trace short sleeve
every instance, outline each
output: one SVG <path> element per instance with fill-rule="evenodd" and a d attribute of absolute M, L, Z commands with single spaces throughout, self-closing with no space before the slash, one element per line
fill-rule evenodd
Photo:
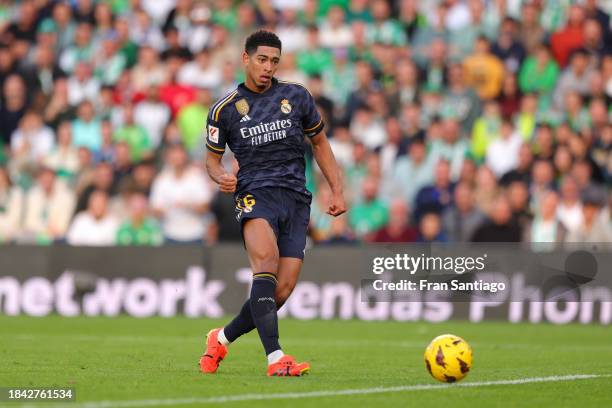
<path fill-rule="evenodd" d="M 322 118 L 317 109 L 313 96 L 304 88 L 306 102 L 304 108 L 304 113 L 302 117 L 302 125 L 305 135 L 310 138 L 315 136 L 323 130 L 324 126 Z"/>
<path fill-rule="evenodd" d="M 220 154 L 224 153 L 227 140 L 226 132 L 224 128 L 221 124 L 221 120 L 220 115 L 214 116 L 216 109 L 211 109 L 209 113 L 207 118 L 206 131 L 206 148 L 214 153 Z"/>

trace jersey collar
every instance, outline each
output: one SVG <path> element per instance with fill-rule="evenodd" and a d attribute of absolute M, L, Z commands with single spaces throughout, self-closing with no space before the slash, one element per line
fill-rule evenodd
<path fill-rule="evenodd" d="M 277 86 L 278 82 L 278 81 L 274 76 L 271 80 L 272 82 L 271 86 L 266 91 L 262 93 L 254 92 L 247 87 L 246 86 L 244 82 L 239 85 L 238 87 L 240 91 L 241 94 L 245 94 L 255 96 L 262 96 L 266 95 Z"/>

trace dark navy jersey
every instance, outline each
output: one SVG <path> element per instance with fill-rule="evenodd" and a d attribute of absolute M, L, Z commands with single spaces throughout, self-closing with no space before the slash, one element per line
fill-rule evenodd
<path fill-rule="evenodd" d="M 307 89 L 299 84 L 277 80 L 273 78 L 271 87 L 263 93 L 252 92 L 243 84 L 215 103 L 210 109 L 207 122 L 207 148 L 214 153 L 222 154 L 228 146 L 237 158 L 240 168 L 238 175 L 237 194 L 243 194 L 260 187 L 284 187 L 310 196 L 305 185 L 305 136 L 312 137 L 318 134 L 323 128 L 322 119 L 315 106 L 314 99 Z"/>

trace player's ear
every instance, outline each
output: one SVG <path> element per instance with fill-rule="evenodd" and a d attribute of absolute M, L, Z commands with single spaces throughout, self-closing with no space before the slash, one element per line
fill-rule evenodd
<path fill-rule="evenodd" d="M 250 57 L 248 53 L 245 50 L 242 55 L 243 66 L 244 65 L 246 67 L 248 65 Z"/>

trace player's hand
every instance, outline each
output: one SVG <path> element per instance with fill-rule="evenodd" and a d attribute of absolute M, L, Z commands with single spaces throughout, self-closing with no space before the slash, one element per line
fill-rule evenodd
<path fill-rule="evenodd" d="M 333 193 L 331 201 L 329 207 L 326 213 L 335 217 L 336 217 L 346 212 L 346 204 L 342 193 Z"/>
<path fill-rule="evenodd" d="M 236 191 L 237 181 L 237 180 L 236 176 L 232 174 L 227 173 L 222 175 L 221 175 L 219 179 L 219 183 L 220 191 L 223 192 L 228 193 L 232 193 Z"/>

